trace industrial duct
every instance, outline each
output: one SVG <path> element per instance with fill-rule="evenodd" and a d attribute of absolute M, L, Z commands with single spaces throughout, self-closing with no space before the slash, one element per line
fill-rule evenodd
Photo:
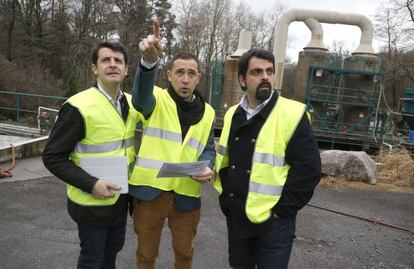
<path fill-rule="evenodd" d="M 341 24 L 358 26 L 361 30 L 361 37 L 359 47 L 351 54 L 366 55 L 376 55 L 372 45 L 374 28 L 371 21 L 366 16 L 357 14 L 347 13 L 343 13 L 331 11 L 300 9 L 291 9 L 280 16 L 274 30 L 274 46 L 273 50 L 275 55 L 276 66 L 275 77 L 275 89 L 281 90 L 283 79 L 284 64 L 286 53 L 288 30 L 290 23 L 296 21 L 304 21 L 310 29 L 312 28 L 308 25 L 315 25 L 314 19 L 315 20 L 321 23 Z M 324 50 L 325 48 L 318 39 L 321 38 L 313 33 L 311 42 L 306 46 Z"/>
<path fill-rule="evenodd" d="M 251 48 L 252 32 L 242 29 L 240 33 L 239 32 L 239 37 L 238 46 L 236 52 L 233 53 L 230 57 L 234 58 L 238 58 L 243 54 L 249 50 Z"/>
<path fill-rule="evenodd" d="M 304 20 L 304 22 L 311 32 L 311 39 L 304 49 L 305 50 L 306 50 L 328 51 L 327 50 L 323 42 L 323 30 L 321 25 L 317 20 L 312 18 L 309 18 Z"/>

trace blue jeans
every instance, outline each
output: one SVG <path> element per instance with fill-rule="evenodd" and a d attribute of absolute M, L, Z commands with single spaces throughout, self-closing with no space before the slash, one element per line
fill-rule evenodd
<path fill-rule="evenodd" d="M 106 227 L 93 227 L 78 225 L 78 230 L 81 249 L 77 267 L 79 269 L 115 269 L 116 254 L 122 249 L 125 240 L 126 222 L 126 215 L 124 220 L 112 226 Z"/>
<path fill-rule="evenodd" d="M 288 265 L 293 243 L 293 240 L 295 236 L 296 218 L 279 218 L 272 220 L 273 223 L 270 229 L 264 234 L 258 237 L 240 239 L 231 237 L 231 233 L 229 233 L 229 262 L 231 267 L 237 269 L 281 269 L 288 268 Z"/>

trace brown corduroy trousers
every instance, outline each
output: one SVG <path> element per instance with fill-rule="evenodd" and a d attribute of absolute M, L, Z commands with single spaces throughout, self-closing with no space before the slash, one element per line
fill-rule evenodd
<path fill-rule="evenodd" d="M 190 269 L 192 265 L 192 260 L 194 251 L 193 244 L 193 240 L 196 234 L 196 230 L 200 219 L 200 209 L 189 212 L 182 212 L 177 210 L 175 205 L 173 192 L 164 192 L 158 197 L 151 201 L 145 201 L 134 199 L 134 213 L 133 217 L 134 223 L 134 230 L 138 238 L 138 247 L 136 253 L 136 263 L 138 269 L 154 269 L 156 258 L 158 257 L 161 234 L 165 221 L 167 218 L 172 237 L 172 243 L 175 256 L 175 269 Z"/>

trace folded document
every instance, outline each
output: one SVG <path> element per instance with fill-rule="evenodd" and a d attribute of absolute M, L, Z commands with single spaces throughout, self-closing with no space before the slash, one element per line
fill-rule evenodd
<path fill-rule="evenodd" d="M 169 177 L 186 177 L 196 175 L 200 173 L 208 166 L 209 162 L 208 159 L 207 161 L 203 161 L 184 163 L 169 163 L 165 162 L 160 169 L 160 170 L 157 176 L 158 178 Z"/>
<path fill-rule="evenodd" d="M 128 193 L 128 165 L 126 156 L 98 156 L 94 157 L 80 157 L 80 167 L 84 169 L 88 173 L 93 176 L 118 185 L 122 188 L 119 190 L 113 190 L 114 193 Z"/>

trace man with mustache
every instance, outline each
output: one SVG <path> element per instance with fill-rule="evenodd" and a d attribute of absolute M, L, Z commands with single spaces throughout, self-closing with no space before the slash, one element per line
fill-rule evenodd
<path fill-rule="evenodd" d="M 226 217 L 228 230 L 229 261 L 231 268 L 244 269 L 272 269 L 287 268 L 295 234 L 296 213 L 311 200 L 313 192 L 321 177 L 321 165 L 318 147 L 309 122 L 304 104 L 284 98 L 272 89 L 275 77 L 274 55 L 270 52 L 258 49 L 251 49 L 240 57 L 238 67 L 239 82 L 245 93 L 239 104 L 230 108 L 226 113 L 216 157 L 216 179 L 213 185 L 220 194 L 219 200 L 222 211 Z"/>
<path fill-rule="evenodd" d="M 142 113 L 145 118 L 142 141 L 131 178 L 129 194 L 134 197 L 134 229 L 138 239 L 138 247 L 136 253 L 137 269 L 154 269 L 159 247 L 161 234 L 164 224 L 167 219 L 171 232 L 175 261 L 174 269 L 191 269 L 194 251 L 193 242 L 200 218 L 201 192 L 201 183 L 211 181 L 215 175 L 213 170 L 215 157 L 213 129 L 212 129 L 215 113 L 212 107 L 205 102 L 200 94 L 196 89 L 201 77 L 198 60 L 194 55 L 184 52 L 175 54 L 172 58 L 168 67 L 167 74 L 169 85 L 167 89 L 162 89 L 154 85 L 154 76 L 157 69 L 158 58 L 162 52 L 159 23 L 156 19 L 153 24 L 153 33 L 142 40 L 139 45 L 143 58 L 137 69 L 136 77 L 134 82 L 133 103 L 136 109 Z M 196 162 L 202 160 L 209 161 L 209 166 L 199 173 L 192 176 L 175 176 L 163 178 L 156 178 L 160 168 L 165 162 L 178 163 Z"/>
<path fill-rule="evenodd" d="M 78 269 L 91 268 L 114 269 L 117 253 L 122 249 L 125 239 L 127 212 L 127 195 L 115 193 L 121 187 L 109 182 L 104 178 L 98 178 L 88 173 L 79 166 L 82 157 L 94 158 L 102 156 L 125 156 L 129 164 L 133 164 L 135 154 L 134 141 L 136 121 L 141 117 L 133 108 L 130 95 L 121 90 L 121 84 L 128 73 L 128 60 L 125 48 L 119 42 L 99 42 L 92 53 L 92 62 L 91 67 L 96 79 L 95 85 L 70 97 L 61 108 L 58 119 L 53 128 L 43 154 L 43 161 L 47 169 L 60 179 L 67 183 L 67 206 L 70 217 L 77 223 L 81 249 L 77 265 Z"/>

